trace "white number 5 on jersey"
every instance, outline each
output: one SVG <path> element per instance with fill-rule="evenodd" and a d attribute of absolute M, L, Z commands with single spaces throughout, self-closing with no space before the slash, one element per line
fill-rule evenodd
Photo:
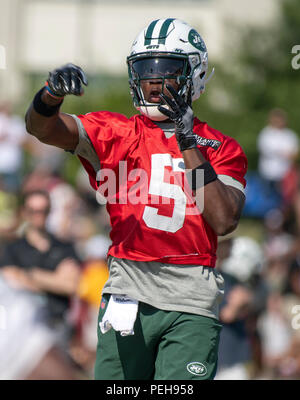
<path fill-rule="evenodd" d="M 180 167 L 183 163 L 183 158 L 172 158 L 170 154 L 153 154 L 151 160 L 151 175 L 149 187 L 149 194 L 151 195 L 162 196 L 170 199 L 174 199 L 174 207 L 172 216 L 170 217 L 158 214 L 158 207 L 145 206 L 143 215 L 143 219 L 148 227 L 174 233 L 181 229 L 184 223 L 186 206 L 187 201 L 186 196 L 182 189 L 179 185 L 164 182 L 164 177 L 165 167 L 170 166 L 174 172 L 178 171 L 184 173 L 184 168 Z"/>

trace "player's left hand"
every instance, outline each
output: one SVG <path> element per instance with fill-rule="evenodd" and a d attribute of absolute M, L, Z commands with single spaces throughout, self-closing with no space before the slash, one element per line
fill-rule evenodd
<path fill-rule="evenodd" d="M 193 124 L 194 116 L 193 112 L 191 108 L 176 91 L 171 85 L 167 84 L 166 87 L 172 96 L 172 98 L 163 93 L 160 94 L 160 96 L 170 108 L 170 110 L 158 105 L 158 110 L 165 115 L 171 120 L 175 122 L 175 132 L 180 151 L 189 150 L 187 149 L 197 148 L 196 136 L 193 132 Z"/>
<path fill-rule="evenodd" d="M 87 78 L 84 72 L 80 67 L 70 63 L 67 64 L 50 72 L 49 71 L 49 76 L 46 82 L 47 90 L 53 95 L 57 97 L 63 97 L 67 95 L 73 95 L 80 96 L 84 93 L 83 85 L 87 86 L 88 82 Z"/>

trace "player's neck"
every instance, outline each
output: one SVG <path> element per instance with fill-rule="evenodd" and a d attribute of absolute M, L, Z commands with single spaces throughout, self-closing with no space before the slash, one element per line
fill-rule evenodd
<path fill-rule="evenodd" d="M 153 121 L 154 123 L 162 129 L 167 128 L 165 129 L 175 128 L 175 123 L 169 119 L 168 120 L 160 121 Z"/>

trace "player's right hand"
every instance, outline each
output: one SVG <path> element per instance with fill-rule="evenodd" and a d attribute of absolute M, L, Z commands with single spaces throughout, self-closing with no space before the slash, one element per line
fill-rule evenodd
<path fill-rule="evenodd" d="M 50 72 L 48 79 L 46 83 L 46 87 L 50 95 L 57 97 L 63 97 L 70 94 L 78 96 L 82 95 L 84 91 L 82 85 L 88 86 L 88 82 L 87 78 L 85 74 L 81 68 L 71 63 L 69 63 L 61 67 Z"/>
<path fill-rule="evenodd" d="M 159 104 L 158 110 L 165 115 L 172 121 L 175 123 L 175 133 L 179 147 L 181 152 L 193 148 L 197 148 L 197 143 L 196 136 L 193 132 L 193 126 L 194 116 L 193 112 L 191 108 L 187 103 L 177 92 L 171 85 L 167 84 L 166 87 L 172 96 L 172 98 L 163 93 L 160 94 L 160 96 L 165 103 L 169 106 L 169 110 Z"/>

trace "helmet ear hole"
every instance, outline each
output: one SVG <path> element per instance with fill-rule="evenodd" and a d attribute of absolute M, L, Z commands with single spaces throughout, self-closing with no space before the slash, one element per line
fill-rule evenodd
<path fill-rule="evenodd" d="M 200 78 L 203 79 L 204 75 L 205 77 L 206 72 L 205 71 L 200 74 Z"/>

